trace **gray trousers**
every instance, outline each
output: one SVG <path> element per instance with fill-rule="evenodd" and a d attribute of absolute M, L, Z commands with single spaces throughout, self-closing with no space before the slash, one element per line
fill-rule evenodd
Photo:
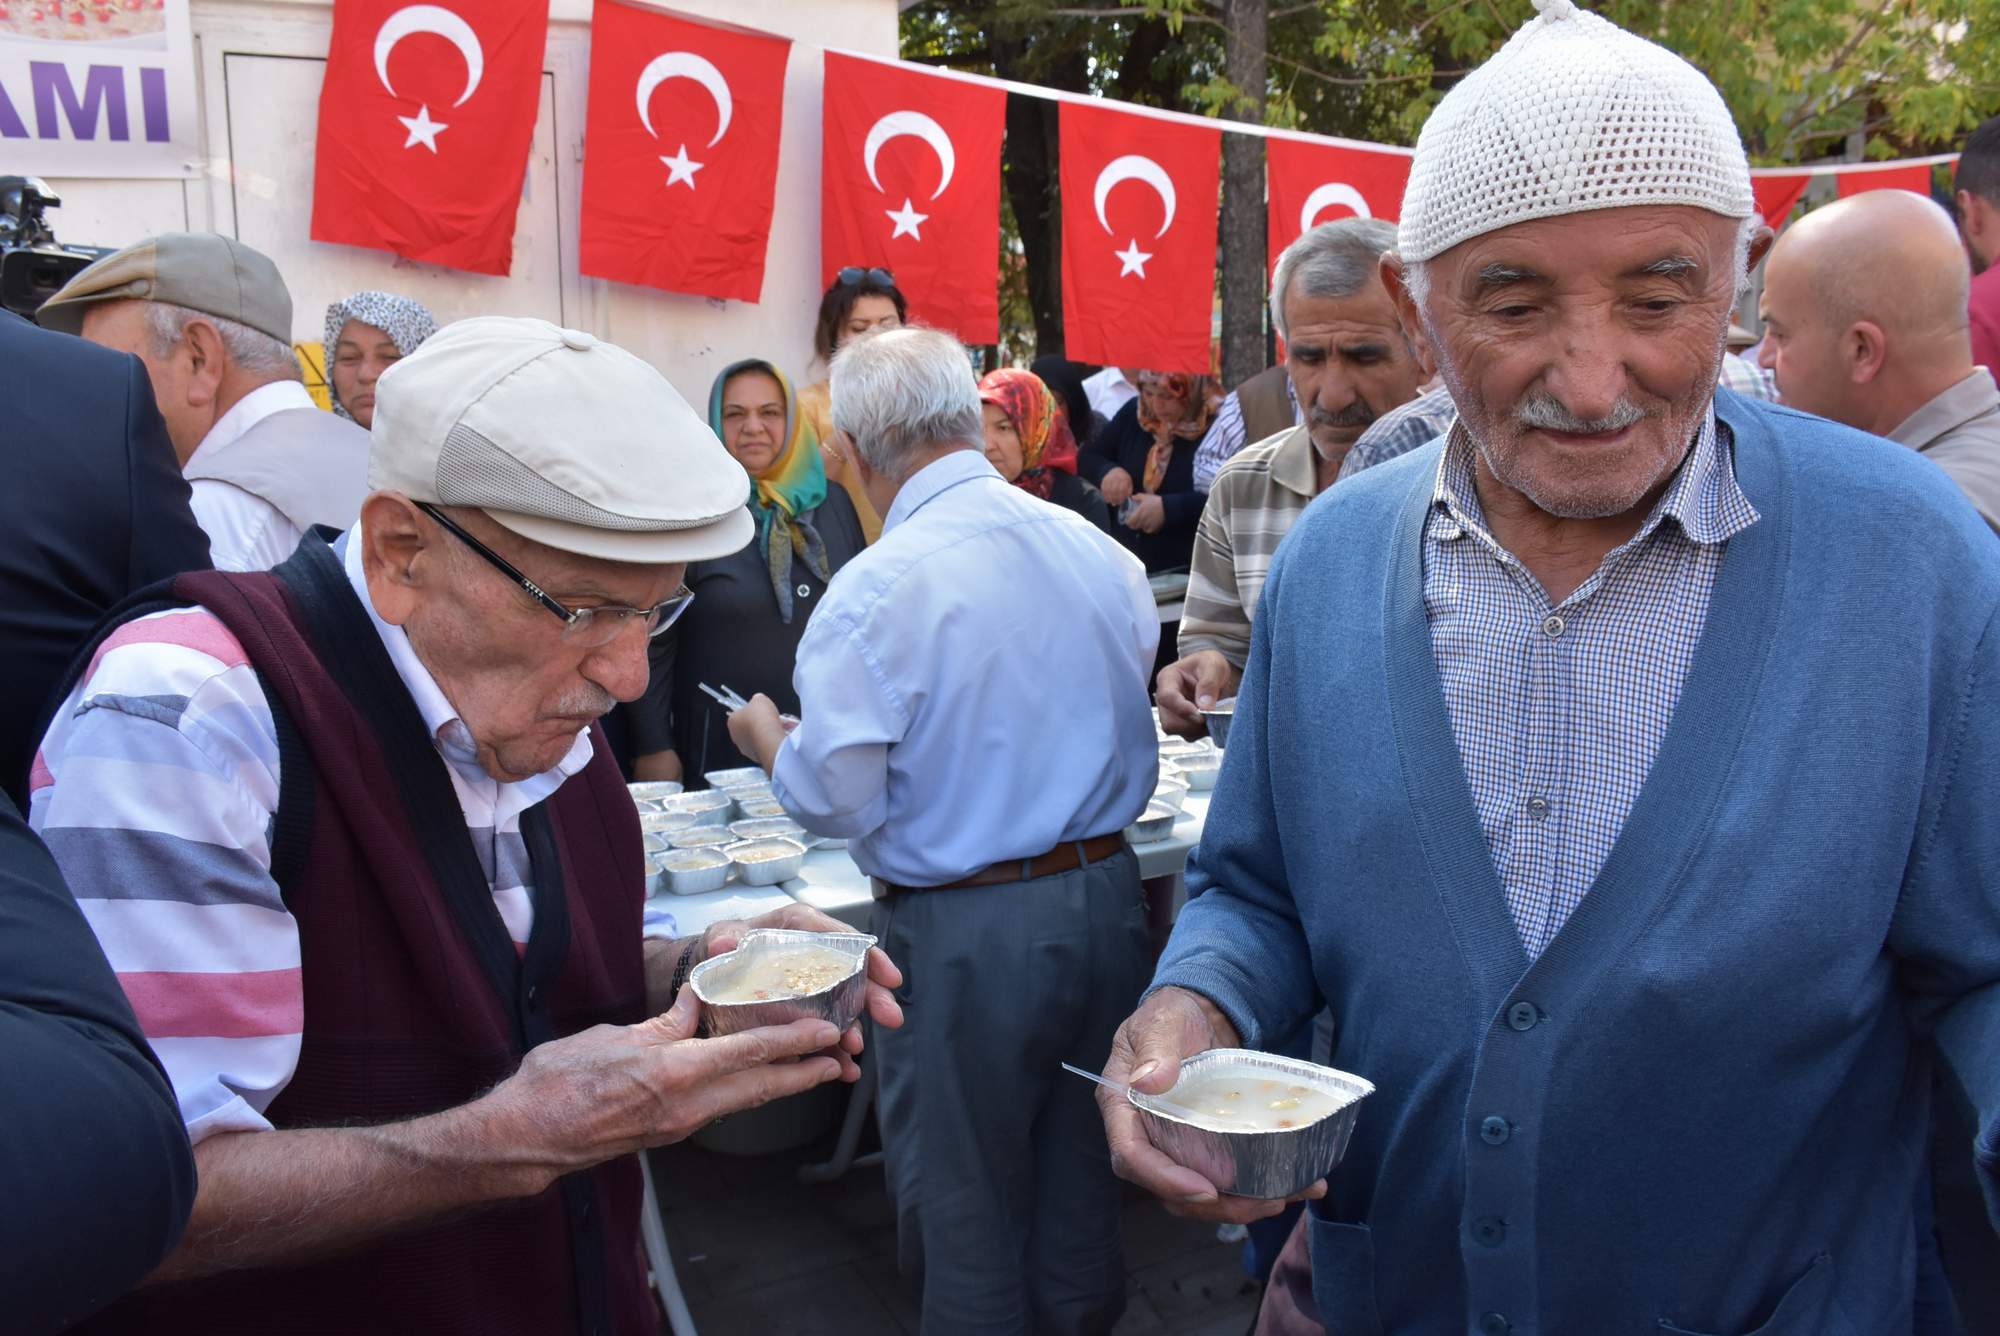
<path fill-rule="evenodd" d="M 876 906 L 872 928 L 905 976 L 903 1028 L 874 1031 L 889 1186 L 898 1212 L 900 1262 L 905 1275 L 921 1279 L 924 1336 L 1023 1336 L 1027 1333 L 1108 1333 L 1125 1307 L 1125 1282 L 1119 1224 L 1120 1199 L 1091 1085 L 1059 1068 L 1062 1060 L 1099 1071 L 1116 1031 L 1150 978 L 1152 963 L 1136 857 L 1126 850 L 1085 868 L 1010 885 L 908 893 Z"/>

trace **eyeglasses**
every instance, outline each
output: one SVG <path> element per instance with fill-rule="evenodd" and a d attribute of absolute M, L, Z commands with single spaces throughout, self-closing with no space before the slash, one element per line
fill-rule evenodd
<path fill-rule="evenodd" d="M 875 267 L 865 268 L 857 266 L 846 266 L 837 271 L 836 279 L 838 286 L 852 286 L 866 281 L 879 286 L 892 287 L 896 286 L 893 274 L 887 268 Z"/>
<path fill-rule="evenodd" d="M 528 577 L 429 502 L 416 502 L 417 507 L 520 587 L 565 624 L 561 636 L 566 642 L 593 647 L 608 644 L 621 633 L 631 618 L 639 618 L 649 639 L 667 630 L 690 605 L 695 595 L 684 586 L 671 598 L 649 609 L 620 605 L 602 605 L 572 610 L 548 594 Z"/>

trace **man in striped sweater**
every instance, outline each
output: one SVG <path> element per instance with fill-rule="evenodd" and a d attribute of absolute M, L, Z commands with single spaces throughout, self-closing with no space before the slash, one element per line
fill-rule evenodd
<path fill-rule="evenodd" d="M 731 553 L 751 537 L 744 473 L 658 372 L 619 349 L 540 321 L 481 319 L 451 325 L 379 381 L 368 499 L 348 533 L 313 532 L 272 572 L 183 577 L 133 604 L 95 645 L 46 736 L 31 779 L 33 823 L 54 853 L 173 1083 L 200 1175 L 187 1236 L 145 1288 L 97 1318 L 90 1332 L 652 1333 L 653 1315 L 637 1254 L 640 1184 L 631 1152 L 678 1139 L 714 1117 L 857 1072 L 830 1025 L 814 1021 L 700 1041 L 685 971 L 744 925 L 679 942 L 641 931 L 644 891 L 638 818 L 594 719 L 645 688 L 647 640 L 686 606 L 685 563 Z M 893 1000 L 880 988 L 870 998 L 877 1021 L 897 1022 Z M 782 926 L 836 926 L 798 906 Z"/>
<path fill-rule="evenodd" d="M 1394 307 L 1378 276 L 1380 255 L 1395 246 L 1396 228 L 1379 220 L 1351 218 L 1318 225 L 1285 249 L 1274 270 L 1271 303 L 1273 323 L 1286 342 L 1286 369 L 1305 418 L 1302 424 L 1240 450 L 1216 476 L 1198 528 L 1178 646 L 1182 657 L 1159 672 L 1155 691 L 1164 727 L 1192 738 L 1205 732 L 1200 710 L 1234 694 L 1249 649 L 1252 618 L 1271 556 L 1305 507 L 1340 476 L 1345 458 L 1367 438 L 1378 461 L 1441 436 L 1452 415 L 1448 395 L 1418 396 L 1432 369 L 1397 324 Z"/>

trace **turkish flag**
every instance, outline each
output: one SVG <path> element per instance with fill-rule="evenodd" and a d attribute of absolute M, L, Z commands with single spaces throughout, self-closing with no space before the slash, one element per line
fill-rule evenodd
<path fill-rule="evenodd" d="M 416 5 L 402 0 L 336 0 L 330 49 L 319 108 L 310 236 L 315 240 L 390 250 L 406 258 L 501 276 L 510 272 L 514 231 L 537 112 L 548 20 L 548 0 L 450 0 Z"/>
<path fill-rule="evenodd" d="M 708 26 L 613 0 L 597 0 L 593 11 L 579 251 L 582 274 L 674 291 L 755 302 L 760 297 L 775 194 L 789 40 L 744 30 Z"/>
<path fill-rule="evenodd" d="M 1338 143 L 1304 141 L 1275 135 L 1267 140 L 1267 263 L 1274 267 L 1283 249 L 1316 224 L 1355 216 L 1397 221 L 1413 155 Z"/>
<path fill-rule="evenodd" d="M 1006 93 L 1000 88 L 902 66 L 827 52 L 824 78 L 821 234 L 823 281 L 830 286 L 841 267 L 884 267 L 894 273 L 914 321 L 950 331 L 969 344 L 991 344 L 998 340 L 1000 169 Z"/>
<path fill-rule="evenodd" d="M 1210 369 L 1218 210 L 1220 129 L 1064 100 L 1059 110 L 1063 304 L 1068 357 L 1090 363 L 1202 374 Z"/>
<path fill-rule="evenodd" d="M 1929 197 L 1932 189 L 1933 169 L 1930 164 L 1918 164 L 1909 166 L 1867 171 L 1836 172 L 1837 197 L 1842 199 L 1875 190 L 1899 189 Z"/>
<path fill-rule="evenodd" d="M 1814 172 L 1753 175 L 1752 185 L 1755 202 L 1763 221 L 1775 232 L 1781 230 L 1790 217 L 1813 178 Z"/>

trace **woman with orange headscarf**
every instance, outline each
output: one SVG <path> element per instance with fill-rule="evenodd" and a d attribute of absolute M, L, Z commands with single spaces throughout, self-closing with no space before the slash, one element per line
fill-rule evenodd
<path fill-rule="evenodd" d="M 1129 491 L 1129 500 L 1116 509 L 1115 536 L 1144 563 L 1149 573 L 1188 567 L 1205 497 L 1194 488 L 1193 471 L 1195 453 L 1211 422 L 1219 396 L 1211 377 L 1146 371 L 1138 374 L 1139 396 L 1116 413 L 1092 447 L 1103 470 L 1101 486 L 1107 498 Z"/>
<path fill-rule="evenodd" d="M 1100 492 L 1077 476 L 1078 449 L 1063 404 L 1039 376 L 1020 368 L 1002 368 L 989 373 L 978 384 L 984 409 L 985 455 L 1005 480 L 1040 498 L 1076 512 L 1104 531 L 1111 532 L 1109 509 Z"/>

